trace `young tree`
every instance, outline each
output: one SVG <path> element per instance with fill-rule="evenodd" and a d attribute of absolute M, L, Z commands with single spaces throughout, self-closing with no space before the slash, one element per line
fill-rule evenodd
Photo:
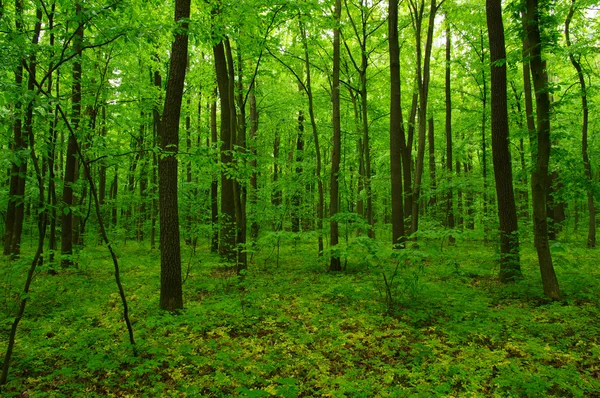
<path fill-rule="evenodd" d="M 339 210 L 339 176 L 341 149 L 341 128 L 340 105 L 340 32 L 341 0 L 335 0 L 335 20 L 333 52 L 333 79 L 332 94 L 333 116 L 333 144 L 331 174 L 330 201 L 330 243 L 332 250 L 329 269 L 332 271 L 341 271 L 341 266 L 340 255 L 336 252 L 337 248 L 335 247 L 339 241 L 339 232 L 338 223 L 335 217 Z"/>
<path fill-rule="evenodd" d="M 548 85 L 548 76 L 546 66 L 546 62 L 542 57 L 542 43 L 540 31 L 540 8 L 537 0 L 527 0 L 525 21 L 529 60 L 536 100 L 537 138 L 537 154 L 535 158 L 535 169 L 532 175 L 532 194 L 534 229 L 534 241 L 538 256 L 544 292 L 549 297 L 553 299 L 560 299 L 560 290 L 552 262 L 552 256 L 550 251 L 548 235 L 548 225 L 546 207 L 546 195 L 548 188 L 548 168 L 551 144 L 550 137 L 550 103 Z"/>
<path fill-rule="evenodd" d="M 500 281 L 509 282 L 521 277 L 517 217 L 513 186 L 511 158 L 509 147 L 509 132 L 507 96 L 506 55 L 501 0 L 486 0 L 486 14 L 488 29 L 490 52 L 491 86 L 492 146 L 492 150 L 498 207 L 498 212 L 500 227 Z"/>
<path fill-rule="evenodd" d="M 449 178 L 452 178 L 453 166 L 453 154 L 452 131 L 452 106 L 451 83 L 451 35 L 450 24 L 448 20 L 448 15 L 446 12 L 446 24 L 445 63 L 445 123 L 446 145 L 446 167 Z M 451 183 L 448 187 L 446 199 L 446 213 L 447 227 L 454 230 L 455 224 L 453 202 L 453 189 Z M 451 234 L 448 241 L 451 244 L 455 243 L 455 239 Z M 457 175 L 460 170 L 460 165 L 457 169 Z"/>
<path fill-rule="evenodd" d="M 172 45 L 166 94 L 163 112 L 159 126 L 159 134 L 161 153 L 158 163 L 159 189 L 161 264 L 161 277 L 160 308 L 165 310 L 172 311 L 183 308 L 180 242 L 177 181 L 178 167 L 177 155 L 179 144 L 179 122 L 188 55 L 188 21 L 190 14 L 190 0 L 175 0 L 175 20 L 177 27 Z"/>
<path fill-rule="evenodd" d="M 587 248 L 593 248 L 596 244 L 596 228 L 594 198 L 592 187 L 593 175 L 588 150 L 588 135 L 589 113 L 587 95 L 587 90 L 585 78 L 582 66 L 581 67 L 580 56 L 574 53 L 573 47 L 570 35 L 570 27 L 576 8 L 576 0 L 572 0 L 565 24 L 565 33 L 566 43 L 569 50 L 569 57 L 570 61 L 577 73 L 578 78 L 581 91 L 582 113 L 582 148 L 581 152 L 585 170 L 585 175 L 589 183 L 587 190 L 587 200 L 589 217 L 588 227 Z"/>

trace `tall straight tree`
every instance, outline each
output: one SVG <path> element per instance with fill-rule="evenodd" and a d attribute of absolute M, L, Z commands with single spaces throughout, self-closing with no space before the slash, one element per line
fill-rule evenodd
<path fill-rule="evenodd" d="M 422 57 L 421 44 L 422 19 L 424 7 L 424 0 L 420 3 L 410 0 L 415 28 L 417 63 L 417 79 L 419 95 L 419 99 L 418 118 L 419 122 L 418 139 L 418 149 L 413 190 L 411 222 L 411 235 L 418 231 L 419 210 L 421 185 L 424 167 L 425 144 L 426 138 L 426 121 L 430 76 L 430 65 L 433 39 L 435 16 L 439 7 L 436 3 L 436 0 L 431 0 L 428 27 L 425 48 L 425 53 Z"/>
<path fill-rule="evenodd" d="M 213 48 L 216 75 L 220 98 L 221 114 L 220 118 L 221 122 L 221 132 L 220 137 L 221 143 L 220 159 L 223 170 L 221 174 L 221 211 L 219 217 L 220 231 L 219 254 L 228 261 L 235 263 L 236 230 L 235 219 L 234 182 L 233 178 L 227 169 L 232 166 L 232 158 L 234 127 L 232 121 L 235 118 L 230 115 L 235 111 L 231 109 L 232 101 L 230 98 L 229 76 L 225 50 L 224 41 L 220 40 Z"/>
<path fill-rule="evenodd" d="M 335 247 L 339 241 L 339 232 L 338 223 L 335 217 L 339 210 L 339 174 L 341 154 L 341 128 L 340 105 L 340 30 L 341 0 L 335 0 L 335 21 L 336 25 L 334 29 L 333 58 L 332 101 L 333 111 L 333 144 L 331 174 L 330 201 L 330 242 L 332 250 L 329 269 L 332 271 L 341 271 L 341 265 L 340 256 Z"/>
<path fill-rule="evenodd" d="M 65 170 L 63 192 L 63 210 L 61 220 L 62 231 L 61 234 L 61 263 L 63 267 L 68 267 L 72 265 L 73 241 L 74 232 L 73 227 L 74 220 L 73 213 L 73 207 L 75 203 L 73 184 L 77 181 L 78 175 L 77 143 L 75 135 L 71 134 L 68 139 L 68 143 L 65 164 Z M 74 59 L 73 70 L 71 126 L 75 132 L 79 131 L 81 110 L 81 83 L 82 73 L 81 56 L 83 36 L 84 35 L 83 22 L 79 22 L 73 41 L 73 51 L 76 55 Z M 75 6 L 77 20 L 81 19 L 82 7 L 81 2 L 78 1 Z"/>
<path fill-rule="evenodd" d="M 159 126 L 159 134 L 161 154 L 158 164 L 159 186 L 161 270 L 160 308 L 165 310 L 172 311 L 183 308 L 179 221 L 178 208 L 178 195 L 177 182 L 178 166 L 177 155 L 179 144 L 179 123 L 188 54 L 188 21 L 190 14 L 190 0 L 175 0 L 175 22 L 177 26 L 174 40 L 172 45 L 164 109 Z"/>
<path fill-rule="evenodd" d="M 588 227 L 587 248 L 593 248 L 596 244 L 596 230 L 594 197 L 592 188 L 593 176 L 588 150 L 588 135 L 589 113 L 587 95 L 587 90 L 585 78 L 582 66 L 578 55 L 574 53 L 570 33 L 570 25 L 576 9 L 575 6 L 576 0 L 572 0 L 568 15 L 565 24 L 565 35 L 567 47 L 569 48 L 569 58 L 571 63 L 576 70 L 581 90 L 582 114 L 582 155 L 586 177 L 589 183 L 587 191 L 587 196 L 589 219 Z"/>
<path fill-rule="evenodd" d="M 546 206 L 546 196 L 549 182 L 548 169 L 551 145 L 550 134 L 550 103 L 548 85 L 548 76 L 546 66 L 546 62 L 542 57 L 542 43 L 540 31 L 540 11 L 538 0 L 526 0 L 526 21 L 525 23 L 530 67 L 535 94 L 536 103 L 537 135 L 537 154 L 535 160 L 535 168 L 532 174 L 532 195 L 534 230 L 534 242 L 538 256 L 544 292 L 547 296 L 553 299 L 560 299 L 560 289 L 553 266 L 548 237 L 548 226 Z"/>
<path fill-rule="evenodd" d="M 445 72 L 445 123 L 446 145 L 446 166 L 448 178 L 452 178 L 453 166 L 452 124 L 451 68 L 451 34 L 450 25 L 447 12 L 445 16 L 446 21 L 446 25 Z M 446 199 L 447 227 L 454 230 L 455 224 L 453 202 L 453 186 L 449 184 Z M 448 241 L 451 244 L 455 243 L 455 239 L 451 234 Z M 457 167 L 457 171 L 460 171 L 460 167 Z"/>
<path fill-rule="evenodd" d="M 402 119 L 401 98 L 400 67 L 400 55 L 398 35 L 398 0 L 389 0 L 388 33 L 388 39 L 390 62 L 390 156 L 391 178 L 392 222 L 392 243 L 394 248 L 402 248 L 405 239 L 402 174 L 402 151 L 405 146 L 405 137 Z"/>
<path fill-rule="evenodd" d="M 517 216 L 513 186 L 511 158 L 509 147 L 509 134 L 506 65 L 506 54 L 501 0 L 486 0 L 486 14 L 488 29 L 490 52 L 491 84 L 492 151 L 498 206 L 498 213 L 500 228 L 500 282 L 509 282 L 521 277 L 518 233 Z"/>

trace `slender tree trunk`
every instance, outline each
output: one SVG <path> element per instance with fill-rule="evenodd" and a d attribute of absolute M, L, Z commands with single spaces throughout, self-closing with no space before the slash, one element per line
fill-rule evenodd
<path fill-rule="evenodd" d="M 221 146 L 221 157 L 220 159 L 222 168 L 221 177 L 221 211 L 219 217 L 220 232 L 219 253 L 226 261 L 235 264 L 236 258 L 235 252 L 236 240 L 235 210 L 234 193 L 234 181 L 228 169 L 232 167 L 233 135 L 234 135 L 231 114 L 233 111 L 231 107 L 228 71 L 224 45 L 223 41 L 219 41 L 213 48 L 217 81 L 219 90 L 221 110 L 221 132 L 220 136 Z"/>
<path fill-rule="evenodd" d="M 236 82 L 232 87 L 236 90 L 235 100 L 239 113 L 237 117 L 235 146 L 237 144 L 237 150 L 246 155 L 246 111 L 244 98 L 243 77 L 243 68 L 242 49 L 238 43 L 236 51 L 237 59 L 237 66 L 238 74 L 236 80 L 234 74 L 233 59 L 231 55 L 231 48 L 227 46 L 228 54 L 228 59 L 231 65 L 230 73 Z M 246 215 L 246 198 L 247 190 L 246 185 L 243 179 L 238 178 L 235 182 L 236 225 L 237 261 L 237 272 L 247 268 L 246 243 L 246 232 L 247 228 Z M 242 164 L 235 166 L 239 169 L 246 170 L 245 157 L 237 162 Z"/>
<path fill-rule="evenodd" d="M 117 226 L 118 218 L 117 220 L 118 212 L 117 198 L 118 196 L 118 169 L 119 168 L 115 167 L 115 171 L 112 183 L 110 189 L 110 198 L 112 203 L 111 216 L 111 223 L 115 229 Z"/>
<path fill-rule="evenodd" d="M 300 29 L 303 43 L 304 53 L 304 59 L 306 75 L 306 82 L 305 86 L 308 99 L 308 106 L 315 148 L 316 166 L 315 174 L 317 178 L 318 192 L 317 217 L 318 249 L 318 255 L 321 256 L 324 248 L 323 241 L 323 229 L 324 207 L 324 194 L 323 181 L 321 173 L 322 165 L 321 154 L 318 134 L 314 109 L 311 79 L 311 73 L 309 56 L 307 35 L 303 24 L 300 22 Z"/>
<path fill-rule="evenodd" d="M 546 209 L 546 193 L 548 189 L 548 166 L 551 146 L 550 135 L 550 107 L 546 61 L 542 59 L 539 9 L 537 0 L 527 0 L 526 27 L 527 27 L 528 49 L 530 64 L 536 96 L 537 136 L 537 147 L 536 166 L 532 176 L 532 191 L 535 247 L 537 251 L 544 291 L 547 296 L 553 299 L 560 299 L 560 291 L 556 275 L 554 271 L 548 238 L 548 227 Z"/>
<path fill-rule="evenodd" d="M 158 158 L 155 150 L 153 151 L 152 164 L 152 189 L 151 230 L 150 243 L 151 249 L 156 249 L 156 226 L 159 212 L 158 208 L 159 202 L 157 198 L 158 196 L 158 177 L 157 173 L 158 169 Z M 157 103 L 154 104 L 153 111 L 153 148 L 157 148 L 160 122 L 160 111 Z M 155 87 L 160 91 L 162 91 L 162 81 L 160 73 L 157 69 L 153 75 L 153 82 Z"/>
<path fill-rule="evenodd" d="M 218 175 L 214 174 L 212 179 L 211 186 L 211 226 L 212 230 L 211 237 L 211 252 L 215 253 L 218 252 L 219 246 L 219 230 L 218 223 L 219 219 L 218 208 Z M 210 121 L 211 135 L 211 144 L 214 149 L 217 149 L 218 141 L 217 118 L 217 90 L 215 87 L 214 94 L 214 99 L 211 103 L 211 117 Z M 217 164 L 219 160 L 217 156 L 214 160 Z"/>
<path fill-rule="evenodd" d="M 506 63 L 504 62 L 506 55 L 501 0 L 486 0 L 486 13 L 490 48 L 492 131 L 492 150 L 498 207 L 498 214 L 500 226 L 500 281 L 506 283 L 521 278 L 517 216 L 513 187 L 511 158 L 510 151 L 507 90 Z"/>
<path fill-rule="evenodd" d="M 411 235 L 418 231 L 419 210 L 421 187 L 424 165 L 426 126 L 427 106 L 430 77 L 430 65 L 433 37 L 435 17 L 437 10 L 436 0 L 431 0 L 429 20 L 425 49 L 422 74 L 420 66 L 421 63 L 420 22 L 417 31 L 417 46 L 419 97 L 420 102 L 419 109 L 419 125 L 418 148 L 415 178 L 413 189 L 411 225 Z"/>
<path fill-rule="evenodd" d="M 401 97 L 400 68 L 400 56 L 398 34 L 398 2 L 395 0 L 389 0 L 389 7 L 388 28 L 390 64 L 390 149 L 392 220 L 392 243 L 394 248 L 404 248 L 405 235 L 402 176 L 402 170 L 403 150 L 407 150 L 406 145 L 401 145 L 404 140 L 404 128 L 402 120 Z"/>
<path fill-rule="evenodd" d="M 450 181 L 453 180 L 453 159 L 452 124 L 451 67 L 451 32 L 447 12 L 445 16 L 446 20 L 445 67 L 445 124 L 446 146 L 446 163 L 447 177 Z M 447 227 L 451 230 L 455 228 L 455 223 L 453 203 L 453 189 L 452 184 L 449 184 L 446 196 L 446 221 Z M 450 244 L 455 244 L 455 239 L 451 234 L 448 238 Z M 460 165 L 457 160 L 457 176 L 460 171 Z M 460 193 L 458 196 L 460 201 Z"/>
<path fill-rule="evenodd" d="M 179 122 L 188 55 L 188 36 L 187 32 L 190 13 L 190 0 L 175 0 L 175 20 L 178 25 L 178 29 L 172 47 L 164 108 L 159 127 L 159 136 L 162 155 L 158 162 L 160 215 L 161 269 L 160 309 L 172 311 L 183 308 L 180 243 L 178 204 L 177 175 L 178 163 L 176 155 L 178 151 L 179 139 Z"/>
<path fill-rule="evenodd" d="M 296 142 L 295 161 L 295 178 L 298 183 L 302 182 L 303 167 L 302 167 L 304 155 L 304 114 L 301 109 L 298 114 L 298 126 Z M 294 188 L 292 196 L 292 232 L 300 232 L 301 216 L 302 187 L 299 183 Z"/>
<path fill-rule="evenodd" d="M 483 188 L 482 202 L 483 208 L 483 213 L 482 222 L 484 230 L 484 242 L 487 242 L 488 236 L 488 224 L 487 220 L 488 214 L 488 201 L 487 162 L 487 153 L 486 124 L 487 98 L 487 79 L 484 66 L 482 68 L 482 114 L 481 127 L 482 149 L 482 166 Z M 481 63 L 485 65 L 485 52 L 483 32 L 480 30 L 481 54 Z"/>
<path fill-rule="evenodd" d="M 565 24 L 565 34 L 567 46 L 569 49 L 569 58 L 577 73 L 581 90 L 582 112 L 582 157 L 585 171 L 585 175 L 589 182 L 587 186 L 587 200 L 589 220 L 588 227 L 587 248 L 594 248 L 596 244 L 596 231 L 595 212 L 594 197 L 592 188 L 593 184 L 593 175 L 588 152 L 588 131 L 589 113 L 587 97 L 587 90 L 584 73 L 580 62 L 571 49 L 572 45 L 570 37 L 570 26 L 575 10 L 575 0 L 572 1 Z"/>
<path fill-rule="evenodd" d="M 332 156 L 330 198 L 330 239 L 331 255 L 329 269 L 331 271 L 341 271 L 342 268 L 339 254 L 336 247 L 339 242 L 339 232 L 338 221 L 334 218 L 340 210 L 339 205 L 339 177 L 341 154 L 341 127 L 340 104 L 340 92 L 339 88 L 340 82 L 340 30 L 338 24 L 334 29 L 333 62 L 332 96 L 333 116 L 333 143 Z M 340 23 L 341 9 L 341 0 L 336 0 L 334 13 L 336 23 Z"/>
<path fill-rule="evenodd" d="M 77 145 L 76 139 L 73 135 L 69 135 L 67 151 L 65 163 L 65 169 L 63 193 L 63 209 L 61 220 L 62 229 L 61 240 L 61 262 L 63 267 L 69 267 L 75 264 L 72 258 L 73 250 L 74 225 L 73 209 L 75 202 L 73 186 L 76 182 L 78 178 L 78 161 L 76 153 Z M 81 81 L 82 75 L 81 56 L 83 36 L 83 24 L 81 21 L 75 33 L 73 41 L 73 51 L 77 54 L 74 59 L 73 68 L 72 99 L 72 103 L 71 126 L 75 132 L 79 131 L 81 108 Z M 82 12 L 82 4 L 78 1 L 75 6 L 76 12 L 76 16 L 78 20 Z"/>
<path fill-rule="evenodd" d="M 252 172 L 250 179 L 250 198 L 251 204 L 255 210 L 255 213 L 257 211 L 258 195 L 258 182 L 257 159 L 256 160 L 257 152 L 257 147 L 256 140 L 257 142 L 258 120 L 259 118 L 255 93 L 255 83 L 252 87 L 249 95 L 250 107 L 250 113 L 249 117 L 250 121 L 250 148 L 252 155 L 252 159 L 250 164 Z M 256 242 L 259 232 L 259 225 L 255 214 L 251 221 L 250 233 L 252 241 Z"/>
<path fill-rule="evenodd" d="M 434 121 L 433 116 L 430 116 L 428 120 L 428 161 L 430 181 L 430 198 L 428 204 L 432 209 L 435 215 L 436 212 L 435 209 L 437 203 L 436 192 L 437 188 L 436 183 L 436 173 L 435 156 Z"/>

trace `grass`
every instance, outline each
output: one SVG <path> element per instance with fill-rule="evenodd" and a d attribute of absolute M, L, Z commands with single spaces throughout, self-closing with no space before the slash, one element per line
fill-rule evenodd
<path fill-rule="evenodd" d="M 383 246 L 358 243 L 345 246 L 346 270 L 341 273 L 328 273 L 315 255 L 316 245 L 308 236 L 296 242 L 284 237 L 278 253 L 276 248 L 254 252 L 248 272 L 241 277 L 222 270 L 217 259 L 202 246 L 194 256 L 184 248 L 185 310 L 175 315 L 158 311 L 159 253 L 133 243 L 118 249 L 139 355 L 135 358 L 129 345 L 107 250 L 101 247 L 90 247 L 80 254 L 80 268 L 51 275 L 42 267 L 35 280 L 25 318 L 21 322 L 9 380 L 3 391 L 5 397 L 196 396 L 294 397 L 299 396 L 362 397 L 446 396 L 600 397 L 600 276 L 593 252 L 571 244 L 554 247 L 555 266 L 564 296 L 558 303 L 544 298 L 532 244 L 525 244 L 522 255 L 523 281 L 503 286 L 497 282 L 494 248 L 477 242 L 464 242 L 442 250 L 438 241 L 423 241 L 419 249 L 411 249 L 395 260 Z M 0 347 L 5 347 L 28 257 L 12 263 L 2 258 L 0 277 L 2 296 Z M 387 302 L 382 272 L 387 276 L 393 300 Z"/>

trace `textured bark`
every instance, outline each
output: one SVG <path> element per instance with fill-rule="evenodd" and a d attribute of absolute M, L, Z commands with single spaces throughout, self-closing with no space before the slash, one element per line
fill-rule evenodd
<path fill-rule="evenodd" d="M 63 267 L 69 267 L 75 264 L 72 262 L 73 247 L 73 237 L 74 232 L 73 209 L 75 202 L 73 186 L 76 182 L 78 178 L 78 161 L 76 152 L 77 148 L 76 138 L 73 134 L 69 134 L 65 164 L 65 168 L 63 194 L 63 210 L 61 220 L 62 231 L 61 236 L 61 263 Z M 82 76 L 81 55 L 81 47 L 83 39 L 83 24 L 80 24 L 77 29 L 73 41 L 73 52 L 79 55 L 74 57 L 73 70 L 72 97 L 71 128 L 77 133 L 79 130 L 81 110 L 81 80 Z M 78 19 L 82 12 L 82 5 L 78 1 L 75 6 L 76 10 L 76 15 Z"/>
<path fill-rule="evenodd" d="M 329 269 L 331 271 L 342 271 L 340 256 L 335 246 L 339 244 L 339 228 L 338 223 L 335 217 L 340 210 L 339 201 L 339 176 L 341 153 L 341 127 L 340 104 L 340 30 L 338 24 L 334 29 L 333 60 L 332 93 L 333 121 L 333 141 L 330 188 L 330 239 L 331 255 Z M 341 0 L 336 0 L 334 13 L 336 23 L 339 23 L 341 14 Z"/>
<path fill-rule="evenodd" d="M 187 64 L 188 38 L 187 32 L 190 13 L 190 0 L 175 0 L 175 19 L 178 27 L 172 47 L 164 108 L 159 127 L 160 148 L 162 153 L 158 163 L 159 184 L 160 234 L 161 256 L 161 276 L 160 309 L 174 311 L 183 307 L 181 268 L 180 237 L 179 227 L 177 177 L 178 165 L 177 156 L 179 141 L 179 122 L 183 90 Z"/>
<path fill-rule="evenodd" d="M 234 264 L 236 260 L 235 250 L 236 242 L 235 210 L 234 193 L 234 181 L 230 174 L 225 172 L 228 168 L 232 167 L 232 156 L 233 144 L 232 139 L 234 134 L 232 126 L 231 107 L 229 83 L 227 64 L 223 40 L 213 47 L 215 63 L 215 68 L 220 97 L 221 115 L 221 130 L 220 134 L 221 148 L 221 154 L 220 159 L 222 168 L 221 179 L 221 209 L 219 217 L 220 232 L 219 253 L 225 260 Z"/>
<path fill-rule="evenodd" d="M 389 7 L 388 27 L 390 66 L 390 149 L 392 220 L 392 243 L 394 248 L 400 248 L 404 246 L 405 236 L 404 219 L 402 173 L 402 155 L 404 136 L 404 129 L 402 121 L 400 73 L 398 30 L 398 2 L 395 0 L 389 0 Z"/>
<path fill-rule="evenodd" d="M 490 50 L 491 92 L 492 138 L 492 151 L 496 189 L 496 193 L 498 200 L 498 213 L 500 228 L 500 282 L 511 282 L 521 277 L 517 218 L 513 186 L 511 158 L 509 147 L 509 132 L 507 88 L 506 65 L 505 61 L 506 55 L 501 0 L 486 0 L 486 13 Z"/>
<path fill-rule="evenodd" d="M 537 155 L 535 161 L 535 169 L 532 175 L 532 191 L 534 230 L 534 241 L 538 256 L 542 281 L 545 295 L 553 299 L 560 299 L 560 290 L 553 266 L 548 237 L 548 229 L 546 209 L 546 195 L 548 187 L 548 168 L 551 144 L 550 137 L 550 105 L 548 89 L 548 79 L 546 63 L 542 58 L 541 46 L 542 46 L 539 23 L 539 9 L 537 0 L 527 0 L 526 23 L 528 43 L 528 49 L 533 85 L 535 90 L 537 127 Z"/>
<path fill-rule="evenodd" d="M 565 35 L 567 46 L 569 49 L 569 58 L 577 73 L 578 78 L 581 91 L 582 113 L 582 159 L 584 164 L 585 176 L 589 182 L 587 190 L 588 220 L 588 227 L 587 248 L 594 248 L 596 245 L 596 230 L 594 198 L 592 189 L 593 175 L 588 152 L 588 135 L 589 113 L 587 97 L 587 90 L 584 73 L 579 58 L 575 56 L 571 50 L 572 44 L 570 36 L 570 26 L 575 10 L 575 5 L 576 1 L 572 0 L 569 12 L 565 24 Z"/>

